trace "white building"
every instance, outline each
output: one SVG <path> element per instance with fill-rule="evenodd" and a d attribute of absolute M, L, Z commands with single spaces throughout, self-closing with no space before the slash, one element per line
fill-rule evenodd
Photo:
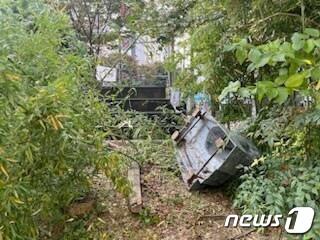
<path fill-rule="evenodd" d="M 147 36 L 142 36 L 135 38 L 128 38 L 124 40 L 119 48 L 110 50 L 107 46 L 102 46 L 100 52 L 100 56 L 106 58 L 112 54 L 119 53 L 128 55 L 135 59 L 137 64 L 141 66 L 145 66 L 150 65 L 157 63 L 163 63 L 168 56 L 169 56 L 171 52 L 169 47 L 167 47 L 160 49 L 160 44 L 154 40 Z M 97 66 L 97 71 L 96 77 L 98 81 L 103 81 L 106 86 L 111 82 L 116 82 L 117 78 L 117 64 L 115 61 L 113 68 L 101 65 Z"/>

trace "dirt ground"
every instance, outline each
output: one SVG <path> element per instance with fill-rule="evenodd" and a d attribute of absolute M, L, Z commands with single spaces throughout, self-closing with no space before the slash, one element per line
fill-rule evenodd
<path fill-rule="evenodd" d="M 138 214 L 133 214 L 128 210 L 127 201 L 110 187 L 110 183 L 102 175 L 94 181 L 99 203 L 103 206 L 97 218 L 101 222 L 99 230 L 105 232 L 104 236 L 108 236 L 108 239 L 126 239 L 139 240 L 143 239 L 186 240 L 202 240 L 209 239 L 217 240 L 246 239 L 250 240 L 279 239 L 279 232 L 269 233 L 268 236 L 254 232 L 250 229 L 230 228 L 223 227 L 226 216 L 234 212 L 231 207 L 230 199 L 220 190 L 207 190 L 200 192 L 188 192 L 179 176 L 158 165 L 148 165 L 142 168 L 141 181 L 142 181 L 143 201 L 144 209 Z"/>

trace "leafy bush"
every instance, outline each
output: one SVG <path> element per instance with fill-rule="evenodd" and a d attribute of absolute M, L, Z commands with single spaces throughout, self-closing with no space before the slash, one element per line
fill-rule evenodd
<path fill-rule="evenodd" d="M 112 68 L 116 68 L 115 63 L 121 63 L 121 83 L 123 84 L 128 82 L 131 83 L 137 80 L 138 76 L 137 67 L 138 69 L 138 64 L 136 60 L 132 57 L 128 55 L 124 54 L 116 53 L 112 53 L 114 54 L 110 54 L 107 58 L 103 56 L 100 60 L 102 64 L 106 66 Z"/>
<path fill-rule="evenodd" d="M 223 123 L 226 123 L 234 121 L 239 121 L 247 119 L 251 114 L 251 105 L 245 104 L 244 105 L 241 101 L 235 100 L 231 100 L 226 104 L 222 104 L 220 108 L 217 112 L 217 116 L 216 116 L 219 121 Z"/>
<path fill-rule="evenodd" d="M 320 83 L 319 79 L 320 75 L 319 64 L 320 56 L 319 52 L 320 46 L 320 31 L 312 28 L 306 28 L 303 33 L 294 33 L 291 38 L 291 41 L 284 41 L 279 39 L 257 46 L 250 44 L 247 39 L 243 39 L 239 42 L 225 48 L 228 51 L 235 50 L 235 54 L 238 61 L 241 65 L 248 63 L 247 72 L 257 75 L 257 81 L 254 86 L 250 86 L 240 87 L 240 83 L 238 80 L 236 83 L 230 82 L 223 92 L 220 98 L 226 97 L 228 92 L 238 92 L 239 96 L 246 97 L 252 95 L 256 95 L 259 101 L 263 100 L 264 98 L 279 104 L 285 103 L 293 93 L 298 92 L 304 96 L 308 96 L 313 98 L 313 104 L 319 109 L 319 95 Z M 231 86 L 235 85 L 237 82 L 239 86 L 236 91 Z"/>
<path fill-rule="evenodd" d="M 285 214 L 295 207 L 307 206 L 314 208 L 316 213 L 320 211 L 320 169 L 318 149 L 314 147 L 320 144 L 319 134 L 309 134 L 315 132 L 319 133 L 318 116 L 317 111 L 302 113 L 297 114 L 292 107 L 288 109 L 279 109 L 276 111 L 270 108 L 268 114 L 261 113 L 259 118 L 248 128 L 249 134 L 264 151 L 264 156 L 255 161 L 250 168 L 246 169 L 246 173 L 240 178 L 240 182 L 234 190 L 234 207 L 240 209 L 243 213 L 262 214 Z M 320 217 L 316 214 L 316 221 L 311 231 L 303 237 L 305 239 L 317 239 L 320 235 Z M 305 130 L 313 123 L 311 132 Z"/>
<path fill-rule="evenodd" d="M 288 213 L 290 209 L 294 207 L 309 206 L 314 208 L 317 213 L 320 207 L 319 196 L 320 189 L 319 178 L 320 167 L 319 162 L 320 129 L 319 122 L 320 117 L 319 110 L 319 41 L 320 33 L 318 29 L 305 28 L 303 33 L 294 33 L 289 41 L 278 39 L 255 47 L 245 39 L 226 48 L 227 51 L 235 49 L 235 56 L 240 64 L 247 67 L 247 72 L 254 74 L 257 81 L 253 84 L 247 84 L 242 87 L 240 81 L 230 83 L 220 96 L 220 101 L 230 93 L 241 97 L 256 96 L 264 108 L 260 112 L 257 119 L 248 129 L 248 134 L 259 146 L 263 153 L 263 158 L 256 160 L 253 164 L 241 178 L 239 187 L 235 190 L 234 206 L 246 213 L 263 214 L 279 214 Z M 303 239 L 318 239 L 320 235 L 319 215 L 311 232 L 305 235 Z M 298 96 L 305 96 L 305 104 L 299 102 Z M 270 107 L 273 102 L 274 106 Z"/>
<path fill-rule="evenodd" d="M 6 0 L 0 2 L 0 41 L 1 45 L 0 54 L 0 203 L 0 239 L 34 239 L 45 234 L 49 235 L 54 225 L 64 223 L 64 209 L 72 201 L 86 192 L 89 186 L 88 177 L 95 167 L 105 168 L 108 175 L 112 177 L 118 187 L 123 191 L 127 190 L 124 181 L 119 180 L 120 158 L 116 156 L 109 156 L 104 147 L 103 143 L 107 133 L 100 131 L 101 122 L 110 116 L 104 105 L 100 104 L 93 91 L 84 88 L 91 75 L 89 62 L 83 54 L 87 50 L 76 39 L 70 26 L 68 17 L 58 10 L 40 1 L 35 0 L 29 1 L 21 0 L 17 1 Z"/>
<path fill-rule="evenodd" d="M 241 177 L 241 184 L 236 188 L 234 199 L 234 207 L 239 208 L 243 213 L 258 214 L 287 214 L 292 208 L 297 207 L 306 206 L 314 208 L 315 212 L 319 212 L 320 180 L 320 168 L 319 164 L 309 165 L 301 164 L 302 159 L 298 158 L 294 159 L 282 159 L 279 153 L 275 152 L 260 159 L 264 162 L 253 168 Z M 311 232 L 306 235 L 304 239 L 317 239 L 320 235 L 320 218 L 316 213 L 316 220 Z"/>

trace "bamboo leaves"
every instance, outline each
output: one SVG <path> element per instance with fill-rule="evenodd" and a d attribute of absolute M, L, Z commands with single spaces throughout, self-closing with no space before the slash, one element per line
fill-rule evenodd
<path fill-rule="evenodd" d="M 33 239 L 42 238 L 39 234 L 39 226 L 45 222 L 48 227 L 64 218 L 62 209 L 73 200 L 88 190 L 88 177 L 91 173 L 88 168 L 97 168 L 110 160 L 106 157 L 107 151 L 103 146 L 106 134 L 101 131 L 102 121 L 109 118 L 109 112 L 106 106 L 100 102 L 95 93 L 90 87 L 91 75 L 89 60 L 83 56 L 82 46 L 75 37 L 66 15 L 41 1 L 32 0 L 23 8 L 16 10 L 19 5 L 26 1 L 21 0 L 15 1 L 0 2 L 1 13 L 0 28 L 5 31 L 0 33 L 0 42 L 6 44 L 0 51 L 0 125 L 0 231 L 0 235 L 5 239 Z M 120 160 L 112 165 L 119 168 L 115 169 L 108 169 L 108 173 L 113 174 L 116 181 L 119 174 Z M 83 83 L 87 87 L 84 94 Z"/>

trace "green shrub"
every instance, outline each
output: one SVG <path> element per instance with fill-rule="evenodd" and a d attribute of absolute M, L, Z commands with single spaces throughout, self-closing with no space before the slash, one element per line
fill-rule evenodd
<path fill-rule="evenodd" d="M 312 165 L 303 165 L 298 161 L 304 161 L 301 159 L 291 159 L 292 162 L 279 158 L 279 154 L 275 154 L 266 155 L 264 162 L 255 167 L 250 171 L 241 177 L 241 183 L 236 189 L 234 197 L 234 207 L 240 209 L 243 213 L 256 214 L 281 214 L 286 215 L 293 207 L 302 207 L 306 206 L 314 208 L 315 212 L 318 213 L 320 209 L 319 207 L 320 185 L 320 167 L 319 163 Z M 320 218 L 316 213 L 316 220 L 311 232 L 306 235 L 304 239 L 317 239 L 320 235 Z"/>
<path fill-rule="evenodd" d="M 261 148 L 265 150 L 263 157 L 255 161 L 250 168 L 246 170 L 245 174 L 241 176 L 239 185 L 234 190 L 234 207 L 240 210 L 244 213 L 257 214 L 287 214 L 292 208 L 305 206 L 314 208 L 316 215 L 315 223 L 311 231 L 303 237 L 306 239 L 318 239 L 320 235 L 320 218 L 318 214 L 320 207 L 320 165 L 318 151 L 317 144 L 319 144 L 319 135 L 309 133 L 316 132 L 318 128 L 317 123 L 319 116 L 317 110 L 310 113 L 300 113 L 297 115 L 293 109 L 282 109 L 282 111 L 272 111 L 263 116 L 261 115 L 257 120 L 249 129 L 249 134 Z M 312 131 L 307 131 L 312 123 Z M 267 148 L 264 146 L 268 144 Z"/>
<path fill-rule="evenodd" d="M 119 176 L 120 163 L 121 159 L 115 156 L 109 156 L 104 147 L 103 143 L 107 133 L 100 131 L 101 122 L 109 116 L 107 110 L 98 100 L 93 91 L 84 88 L 91 75 L 89 61 L 84 55 L 86 51 L 84 46 L 77 41 L 69 23 L 69 19 L 66 15 L 41 1 L 11 0 L 5 0 L 0 2 L 0 113 L 0 239 L 33 239 L 50 233 L 54 225 L 65 222 L 64 209 L 69 203 L 86 192 L 89 186 L 89 177 L 95 167 L 105 168 L 107 174 L 111 176 L 121 190 L 126 191 L 125 183 Z"/>

